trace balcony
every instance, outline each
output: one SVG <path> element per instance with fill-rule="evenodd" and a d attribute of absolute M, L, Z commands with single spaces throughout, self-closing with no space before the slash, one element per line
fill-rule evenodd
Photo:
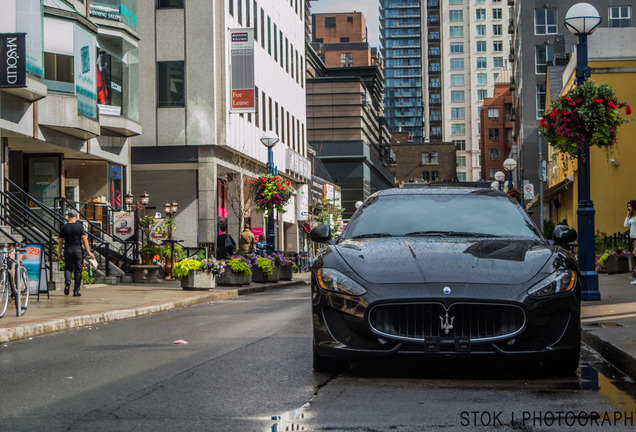
<path fill-rule="evenodd" d="M 514 49 L 512 48 L 511 47 L 509 54 L 509 61 L 512 62 L 514 61 L 515 57 Z"/>
<path fill-rule="evenodd" d="M 509 21 L 508 30 L 508 34 L 514 34 L 515 32 L 515 28 L 513 19 L 510 19 Z"/>
<path fill-rule="evenodd" d="M 508 6 L 514 6 L 515 2 L 514 0 L 508 0 L 507 3 Z"/>
<path fill-rule="evenodd" d="M 516 84 L 514 78 L 515 77 L 511 77 L 509 86 L 509 90 L 511 91 L 515 91 L 516 89 Z"/>

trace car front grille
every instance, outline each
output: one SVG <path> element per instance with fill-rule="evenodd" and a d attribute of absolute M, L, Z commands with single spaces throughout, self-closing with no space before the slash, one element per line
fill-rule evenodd
<path fill-rule="evenodd" d="M 369 314 L 369 322 L 373 330 L 378 334 L 409 341 L 424 341 L 434 339 L 452 338 L 457 339 L 467 339 L 472 342 L 497 340 L 515 335 L 523 329 L 525 321 L 524 311 L 518 306 L 502 304 L 464 303 L 454 303 L 447 307 L 440 303 L 409 303 L 407 304 L 381 304 L 373 307 Z"/>

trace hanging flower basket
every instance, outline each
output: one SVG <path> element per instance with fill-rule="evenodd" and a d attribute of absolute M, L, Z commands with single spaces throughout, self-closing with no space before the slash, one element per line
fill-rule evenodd
<path fill-rule="evenodd" d="M 627 116 L 631 114 L 631 107 L 624 101 L 618 100 L 612 87 L 605 83 L 598 85 L 589 80 L 571 89 L 551 103 L 550 110 L 540 119 L 540 125 L 543 129 L 543 135 L 553 147 L 561 153 L 567 153 L 573 157 L 577 157 L 577 149 L 586 146 L 595 146 L 610 151 L 616 143 L 618 127 L 629 120 L 623 118 L 620 114 L 620 109 L 625 108 Z"/>
<path fill-rule="evenodd" d="M 518 188 L 513 187 L 507 191 L 508 195 L 509 195 L 519 203 L 521 203 L 521 193 Z"/>
<path fill-rule="evenodd" d="M 253 199 L 257 206 L 258 213 L 266 213 L 268 216 L 274 209 L 280 213 L 285 213 L 284 207 L 289 201 L 294 191 L 290 182 L 277 175 L 268 174 L 249 181 Z"/>

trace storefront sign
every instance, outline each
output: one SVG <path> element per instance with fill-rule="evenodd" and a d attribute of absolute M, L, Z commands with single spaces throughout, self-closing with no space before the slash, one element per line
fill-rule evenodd
<path fill-rule="evenodd" d="M 287 147 L 287 163 L 286 170 L 290 173 L 294 173 L 298 175 L 306 178 L 310 178 L 311 172 L 311 167 L 310 161 L 298 153 L 291 149 Z"/>
<path fill-rule="evenodd" d="M 164 229 L 165 217 L 160 219 L 156 219 L 150 230 L 150 240 L 154 243 L 160 245 L 163 241 L 167 239 L 167 237 L 165 234 Z"/>
<path fill-rule="evenodd" d="M 290 199 L 286 205 L 284 207 L 285 211 L 282 215 L 283 222 L 291 223 L 295 223 L 296 209 L 296 200 L 294 195 L 293 194 L 290 198 Z"/>
<path fill-rule="evenodd" d="M 134 224 L 134 219 L 135 215 L 134 212 L 121 211 L 113 213 L 113 224 L 114 230 L 116 235 L 123 240 L 129 239 L 135 235 Z"/>
<path fill-rule="evenodd" d="M 255 112 L 254 71 L 254 49 L 253 28 L 241 28 L 239 29 L 230 29 L 231 73 L 231 111 L 236 112 Z"/>
<path fill-rule="evenodd" d="M 131 28 L 136 31 L 138 26 L 137 1 L 133 0 L 91 0 L 90 5 L 90 16 L 92 17 L 121 22 L 127 25 Z"/>
<path fill-rule="evenodd" d="M 40 289 L 42 260 L 43 250 L 43 245 L 39 244 L 25 244 L 26 253 L 21 256 L 22 261 L 27 270 L 29 281 L 29 295 L 37 295 Z M 43 280 L 45 289 L 46 291 L 46 280 Z"/>
<path fill-rule="evenodd" d="M 297 219 L 300 221 L 305 221 L 309 218 L 308 214 L 309 210 L 309 188 L 307 184 L 302 184 L 299 188 L 297 192 L 297 198 L 298 202 L 297 211 Z"/>
<path fill-rule="evenodd" d="M 5 88 L 26 87 L 26 56 L 25 41 L 26 35 L 23 33 L 4 33 L 0 35 L 0 88 Z"/>

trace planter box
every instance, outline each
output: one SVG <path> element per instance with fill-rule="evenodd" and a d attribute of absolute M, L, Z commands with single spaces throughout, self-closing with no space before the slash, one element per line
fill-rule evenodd
<path fill-rule="evenodd" d="M 249 284 L 249 279 L 250 275 L 245 275 L 241 273 L 234 273 L 229 268 L 216 278 L 216 284 L 220 286 L 239 286 L 245 284 Z"/>
<path fill-rule="evenodd" d="M 607 259 L 605 265 L 607 273 L 625 273 L 630 271 L 628 257 L 625 256 L 621 257 L 612 256 Z"/>
<path fill-rule="evenodd" d="M 285 280 L 287 281 L 292 280 L 293 270 L 291 265 L 287 266 L 284 266 L 280 268 L 280 280 Z"/>
<path fill-rule="evenodd" d="M 268 282 L 277 282 L 280 278 L 280 267 L 274 267 L 271 275 L 266 277 L 260 267 L 256 266 L 252 266 L 252 281 L 255 282 L 265 283 Z"/>
<path fill-rule="evenodd" d="M 212 289 L 216 287 L 216 278 L 214 274 L 207 272 L 194 270 L 189 272 L 187 276 L 181 279 L 181 287 L 185 290 L 208 290 Z"/>

